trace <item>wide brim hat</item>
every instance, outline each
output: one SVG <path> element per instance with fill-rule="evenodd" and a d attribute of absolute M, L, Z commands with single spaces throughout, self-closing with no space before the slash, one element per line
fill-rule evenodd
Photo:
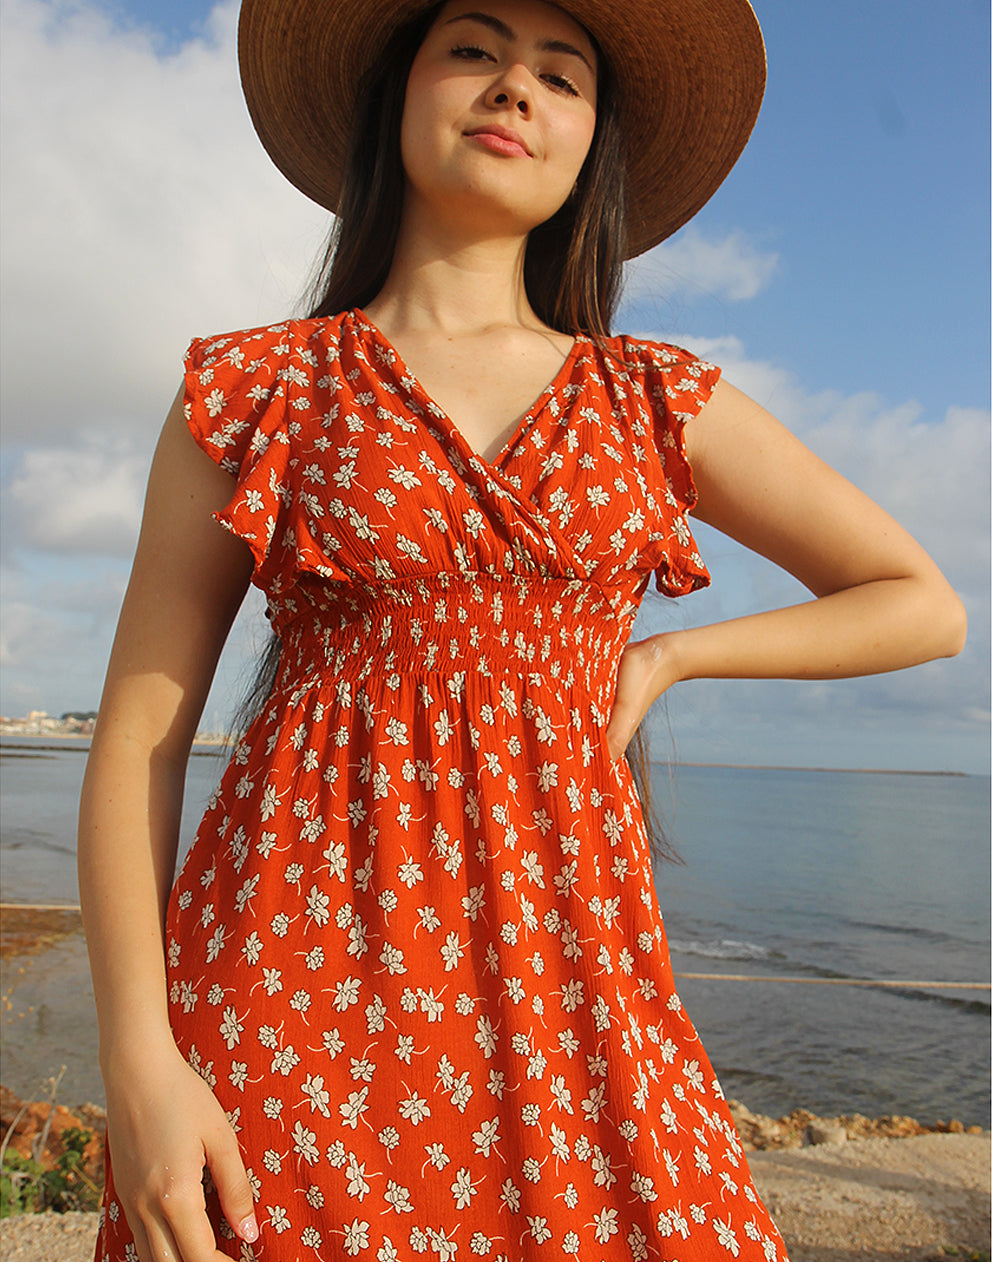
<path fill-rule="evenodd" d="M 636 256 L 665 239 L 692 218 L 717 190 L 744 149 L 758 115 L 765 84 L 765 52 L 759 24 L 747 0 L 563 0 L 557 6 L 581 23 L 596 39 L 619 79 L 628 191 L 628 257 Z M 303 193 L 332 212 L 337 208 L 359 79 L 381 53 L 396 26 L 430 7 L 430 0 L 242 0 L 239 30 L 239 57 L 243 90 L 256 131 L 277 168 Z"/>

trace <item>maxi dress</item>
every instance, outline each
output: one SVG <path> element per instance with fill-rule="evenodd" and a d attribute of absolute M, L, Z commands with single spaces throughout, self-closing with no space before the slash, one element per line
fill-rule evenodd
<path fill-rule="evenodd" d="M 170 1012 L 178 1047 L 216 1093 L 238 1135 L 261 1229 L 254 1246 L 233 1238 L 207 1180 L 207 1201 L 223 1252 L 258 1262 L 548 1261 L 783 1262 L 786 1248 L 755 1190 L 721 1088 L 675 989 L 639 799 L 626 761 L 612 762 L 605 739 L 619 660 L 652 573 L 659 590 L 676 597 L 710 582 L 684 516 L 696 498 L 681 431 L 711 395 L 719 370 L 674 347 L 628 338 L 577 338 L 565 362 L 492 462 L 479 457 L 364 313 L 358 311 L 194 341 L 186 357 L 186 417 L 198 444 L 237 479 L 219 521 L 249 544 L 283 653 L 270 700 L 236 748 L 173 887 L 165 925 Z M 110 1170 L 96 1258 L 117 1262 L 136 1256 Z"/>

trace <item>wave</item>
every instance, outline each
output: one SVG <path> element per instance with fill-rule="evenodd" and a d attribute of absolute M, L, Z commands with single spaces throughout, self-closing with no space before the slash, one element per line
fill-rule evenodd
<path fill-rule="evenodd" d="M 683 955 L 725 960 L 765 960 L 778 957 L 779 953 L 755 943 L 730 939 L 718 939 L 702 940 L 694 939 L 682 940 L 669 938 L 669 947 L 671 952 Z"/>
<path fill-rule="evenodd" d="M 866 921 L 843 917 L 838 919 L 840 923 L 859 929 L 865 929 L 875 933 L 905 937 L 933 943 L 948 943 L 955 945 L 968 940 L 960 937 L 960 935 L 943 930 L 914 924 L 901 925 L 874 921 Z"/>

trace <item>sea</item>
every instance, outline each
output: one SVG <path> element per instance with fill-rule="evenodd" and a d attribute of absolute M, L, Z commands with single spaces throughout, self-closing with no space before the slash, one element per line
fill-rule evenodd
<path fill-rule="evenodd" d="M 653 797 L 667 836 L 683 861 L 656 863 L 655 880 L 681 996 L 726 1092 L 757 1112 L 778 1116 L 800 1107 L 825 1116 L 901 1114 L 929 1124 L 954 1120 L 989 1127 L 990 993 L 990 777 L 937 774 L 657 765 L 653 769 Z M 18 1094 L 36 1099 L 64 1066 L 58 1097 L 68 1103 L 102 1102 L 103 1091 L 96 1065 L 96 1030 L 83 941 L 76 934 L 45 951 L 8 958 L 0 986 L 0 1080 Z M 0 898 L 7 903 L 77 904 L 75 861 L 76 808 L 86 757 L 85 743 L 20 739 L 0 745 Z M 204 805 L 223 770 L 226 754 L 198 749 L 190 761 L 181 845 L 188 848 Z M 837 979 L 928 983 L 890 987 L 822 984 Z M 948 983 L 974 983 L 983 989 L 958 989 Z"/>

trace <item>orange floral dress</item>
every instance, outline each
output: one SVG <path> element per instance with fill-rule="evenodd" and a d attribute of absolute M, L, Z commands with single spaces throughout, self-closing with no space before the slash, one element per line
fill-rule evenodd
<path fill-rule="evenodd" d="M 563 366 L 493 462 L 479 457 L 361 310 L 330 319 L 305 320 L 193 342 L 187 357 L 186 412 L 195 440 L 237 480 L 220 522 L 248 543 L 282 649 L 278 678 L 265 708 L 234 752 L 172 891 L 166 933 L 172 1022 L 179 1047 L 220 1099 L 240 1139 L 262 1234 L 253 1247 L 236 1240 L 208 1195 L 222 1251 L 245 1260 L 508 1262 L 645 1260 L 782 1262 L 786 1249 L 757 1194 L 716 1077 L 675 990 L 640 807 L 626 762 L 611 762 L 605 738 L 619 659 L 649 579 L 673 597 L 709 583 L 684 515 L 696 498 L 681 431 L 709 398 L 719 371 L 676 348 L 628 338 L 576 340 Z M 116 1262 L 136 1256 L 110 1173 L 96 1257 Z"/>

